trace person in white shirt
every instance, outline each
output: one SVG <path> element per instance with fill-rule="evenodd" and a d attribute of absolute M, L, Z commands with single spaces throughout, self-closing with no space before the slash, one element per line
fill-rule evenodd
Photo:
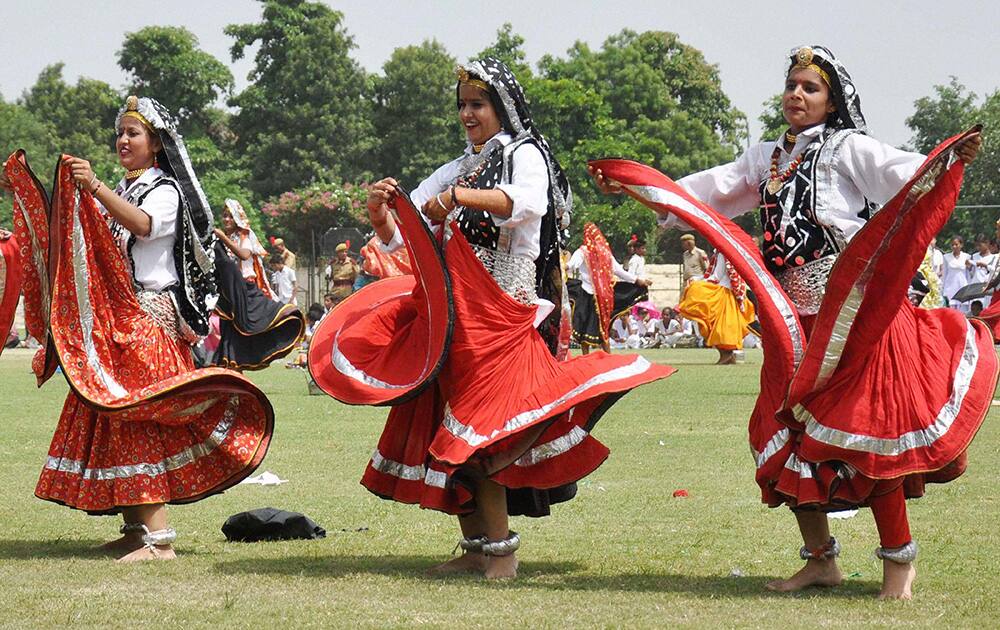
<path fill-rule="evenodd" d="M 489 579 L 516 577 L 520 537 L 509 529 L 508 514 L 546 515 L 550 504 L 572 496 L 567 487 L 596 468 L 606 456 L 605 448 L 590 434 L 598 389 L 620 392 L 670 374 L 672 370 L 626 354 L 577 357 L 565 362 L 567 305 L 562 303 L 563 287 L 559 235 L 568 225 L 572 201 L 568 181 L 546 140 L 534 125 L 522 87 L 505 64 L 489 57 L 461 65 L 455 90 L 457 113 L 469 143 L 462 155 L 440 167 L 402 200 L 396 179 L 385 178 L 370 186 L 367 207 L 370 221 L 386 251 L 394 251 L 409 242 L 417 289 L 377 304 L 347 299 L 319 327 L 345 321 L 338 333 L 352 339 L 329 350 L 332 369 L 314 374 L 318 385 L 345 398 L 364 380 L 367 399 L 396 400 L 407 369 L 397 354 L 413 354 L 427 338 L 427 326 L 412 334 L 410 313 L 426 313 L 430 303 L 448 302 L 446 356 L 440 359 L 429 387 L 391 410 L 378 446 L 361 482 L 376 495 L 458 515 L 463 554 L 432 569 L 436 573 L 477 572 Z M 399 286 L 394 278 L 372 285 L 371 296 L 381 287 Z M 427 315 L 432 330 L 441 331 L 441 317 Z M 407 219 L 398 227 L 389 204 Z M 424 254 L 433 234 L 438 252 Z M 366 345 L 369 337 L 384 341 Z"/>
<path fill-rule="evenodd" d="M 212 216 L 173 116 L 155 99 L 129 96 L 115 118 L 115 148 L 124 176 L 114 188 L 103 183 L 85 158 L 63 155 L 52 193 L 52 222 L 39 223 L 36 204 L 40 187 L 23 158 L 12 158 L 0 179 L 0 188 L 15 191 L 21 217 L 33 234 L 51 236 L 50 246 L 63 252 L 58 268 L 46 271 L 48 251 L 30 251 L 33 269 L 52 284 L 25 283 L 25 304 L 44 304 L 49 349 L 56 354 L 70 387 L 34 493 L 38 498 L 93 514 L 122 514 L 121 537 L 100 547 L 121 562 L 173 559 L 176 533 L 169 525 L 166 503 L 191 503 L 229 488 L 253 471 L 267 452 L 274 415 L 264 394 L 238 374 L 224 370 L 196 370 L 191 348 L 209 329 L 208 295 L 213 285 Z M 39 384 L 52 373 L 40 367 Z M 56 302 L 55 296 L 68 294 L 73 298 Z M 29 250 L 39 247 L 35 242 L 21 244 Z"/>
<path fill-rule="evenodd" d="M 295 272 L 289 267 L 285 265 L 283 256 L 279 254 L 274 254 L 270 260 L 270 265 L 272 272 L 272 282 L 276 300 L 283 303 L 294 305 L 297 288 L 297 278 Z"/>
<path fill-rule="evenodd" d="M 790 51 L 781 102 L 788 130 L 780 139 L 753 145 L 734 162 L 689 175 L 675 182 L 692 196 L 728 218 L 759 209 L 763 231 L 762 258 L 768 273 L 763 282 L 778 282 L 794 306 L 805 330 L 820 312 L 835 260 L 876 211 L 907 185 L 927 159 L 923 155 L 902 151 L 868 136 L 858 91 L 844 65 L 825 47 L 801 46 Z M 845 400 L 831 380 L 810 394 L 808 413 L 801 406 L 792 412 L 799 424 L 777 423 L 771 414 L 754 414 L 749 427 L 751 446 L 758 455 L 756 478 L 766 504 L 802 507 L 794 512 L 804 544 L 800 554 L 807 564 L 789 579 L 768 583 L 770 590 L 795 591 L 814 585 L 837 586 L 843 579 L 836 562 L 840 547 L 831 536 L 825 510 L 840 502 L 871 506 L 878 531 L 883 570 L 882 598 L 911 598 L 916 547 L 909 532 L 903 478 L 947 466 L 963 454 L 967 441 L 937 453 L 933 465 L 916 457 L 904 467 L 882 449 L 857 443 L 841 450 L 836 440 L 809 442 L 811 428 L 851 436 L 879 434 L 879 443 L 903 441 L 913 432 L 935 431 L 939 445 L 942 431 L 974 435 L 983 416 L 970 413 L 944 430 L 928 426 L 916 407 L 899 411 L 897 405 L 916 405 L 918 386 L 937 395 L 956 378 L 926 379 L 925 383 L 893 382 L 883 374 L 916 372 L 919 353 L 895 353 L 880 345 L 856 356 L 838 353 L 833 345 L 823 364 L 848 361 L 837 374 L 855 372 L 859 382 L 849 392 L 857 405 L 832 408 Z M 898 334 L 903 325 L 932 353 L 958 357 L 968 335 L 934 335 L 929 319 L 898 317 L 890 329 L 886 320 L 870 315 L 863 320 L 880 327 L 872 339 Z M 824 345 L 839 336 L 841 348 L 858 311 L 832 304 L 823 313 L 836 310 L 838 331 L 810 331 Z M 947 156 L 969 164 L 981 149 L 982 136 L 974 129 L 949 148 Z M 593 167 L 592 174 L 603 192 L 621 192 L 621 187 Z M 869 373 L 888 391 L 876 397 L 863 397 Z M 629 190 L 654 209 L 664 203 L 637 186 Z M 894 412 L 911 424 L 886 427 L 876 420 Z M 762 391 L 760 402 L 769 408 L 781 402 L 773 392 Z M 955 189 L 937 187 L 934 195 L 950 203 Z M 661 226 L 680 226 L 673 213 L 661 213 Z M 732 235 L 728 227 L 709 224 L 706 229 L 717 235 Z M 993 357 L 980 361 L 983 375 L 997 364 Z M 863 458 L 867 475 L 858 468 Z M 974 368 L 960 372 L 966 379 Z M 953 321 L 948 314 L 936 317 Z M 856 411 L 845 416 L 846 407 Z"/>
<path fill-rule="evenodd" d="M 997 266 L 998 255 L 990 252 L 990 240 L 983 234 L 979 234 L 976 240 L 977 251 L 970 257 L 971 267 L 970 282 L 975 283 L 984 283 L 989 280 Z"/>
<path fill-rule="evenodd" d="M 969 283 L 973 264 L 971 256 L 963 251 L 964 239 L 960 236 L 955 234 L 950 241 L 951 251 L 943 257 L 942 293 L 947 302 L 947 306 L 967 314 L 969 310 L 968 303 L 953 300 L 955 294 Z"/>
<path fill-rule="evenodd" d="M 646 278 L 645 271 L 645 266 L 646 244 L 645 240 L 634 235 L 629 243 L 632 253 L 628 261 L 626 268 L 628 272 L 637 278 Z"/>
<path fill-rule="evenodd" d="M 580 279 L 579 287 L 573 287 L 572 295 L 573 301 L 573 338 L 580 346 L 583 354 L 588 354 L 591 348 L 600 347 L 607 352 L 611 350 L 608 341 L 608 330 L 613 319 L 647 297 L 647 288 L 652 284 L 650 280 L 638 277 L 625 269 L 614 257 L 603 235 L 594 223 L 586 223 L 584 233 L 584 243 L 574 252 L 566 268 Z M 595 264 L 601 266 L 601 274 L 595 278 L 592 268 Z"/>

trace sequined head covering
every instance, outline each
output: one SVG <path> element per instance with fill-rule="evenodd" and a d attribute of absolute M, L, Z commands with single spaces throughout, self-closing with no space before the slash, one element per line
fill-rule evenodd
<path fill-rule="evenodd" d="M 162 146 L 158 159 L 160 168 L 177 183 L 184 212 L 179 214 L 174 252 L 175 262 L 182 286 L 178 296 L 180 315 L 194 332 L 200 335 L 207 335 L 209 313 L 204 299 L 215 291 L 214 272 L 214 241 L 212 212 L 189 158 L 182 136 L 178 131 L 176 122 L 165 107 L 152 98 L 130 96 L 116 116 L 115 129 L 120 129 L 123 117 L 135 118 L 157 134 Z"/>
<path fill-rule="evenodd" d="M 488 93 L 502 124 L 502 128 L 512 136 L 514 143 L 529 136 L 541 151 L 548 167 L 550 179 L 555 185 L 551 186 L 551 194 L 556 213 L 563 227 L 568 227 L 569 217 L 572 210 L 572 195 L 567 178 L 544 137 L 534 126 L 530 113 L 528 102 L 522 87 L 508 67 L 498 59 L 486 57 L 458 67 L 459 81 L 456 91 L 463 81 L 480 87 L 483 82 L 489 87 Z M 489 143 L 482 153 L 487 153 Z"/>
<path fill-rule="evenodd" d="M 790 51 L 789 56 L 791 63 L 788 72 L 796 68 L 808 68 L 815 65 L 821 70 L 820 75 L 830 88 L 836 109 L 827 120 L 827 127 L 834 129 L 845 129 L 852 128 L 864 132 L 868 129 L 861 108 L 860 99 L 852 79 L 844 66 L 827 48 L 820 46 L 799 46 Z"/>

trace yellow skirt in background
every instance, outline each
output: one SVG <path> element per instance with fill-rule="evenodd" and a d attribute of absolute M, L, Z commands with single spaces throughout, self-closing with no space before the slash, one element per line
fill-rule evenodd
<path fill-rule="evenodd" d="M 743 340 L 750 331 L 749 325 L 756 319 L 754 306 L 748 298 L 744 299 L 741 309 L 731 289 L 712 282 L 700 280 L 690 283 L 683 293 L 678 309 L 682 316 L 697 323 L 706 346 L 726 350 L 742 349 Z"/>

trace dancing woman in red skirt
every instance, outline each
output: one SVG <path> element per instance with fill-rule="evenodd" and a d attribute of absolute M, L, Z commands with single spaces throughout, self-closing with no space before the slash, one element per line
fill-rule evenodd
<path fill-rule="evenodd" d="M 22 245 L 27 327 L 44 345 L 32 365 L 41 385 L 59 366 L 71 386 L 35 492 L 37 497 L 95 514 L 123 514 L 122 537 L 103 547 L 124 561 L 173 558 L 176 533 L 168 524 L 166 503 L 191 503 L 227 489 L 251 473 L 265 456 L 273 427 L 273 410 L 263 393 L 236 373 L 219 368 L 195 370 L 190 345 L 208 330 L 205 296 L 213 290 L 212 216 L 173 120 L 153 99 L 130 97 L 116 120 L 116 146 L 125 176 L 113 190 L 98 179 L 85 159 L 65 156 L 58 167 L 51 203 L 20 151 L 6 161 L 2 183 L 15 197 L 15 234 Z"/>
<path fill-rule="evenodd" d="M 669 375 L 673 369 L 651 364 L 641 357 L 596 353 L 562 362 L 569 336 L 568 308 L 559 258 L 559 237 L 569 218 L 571 199 L 567 180 L 544 140 L 532 124 L 523 92 L 507 66 L 490 57 L 461 67 L 456 92 L 459 118 L 470 142 L 463 155 L 439 168 L 408 197 L 388 178 L 371 187 L 368 205 L 371 222 L 387 250 L 407 246 L 415 275 L 385 279 L 366 286 L 335 307 L 320 324 L 310 348 L 309 366 L 318 385 L 338 399 L 352 404 L 394 404 L 362 483 L 376 495 L 458 515 L 464 555 L 438 567 L 440 572 L 475 571 L 494 579 L 516 576 L 519 536 L 509 530 L 508 513 L 547 514 L 548 503 L 569 498 L 574 483 L 597 468 L 610 452 L 589 433 L 600 416 L 628 389 Z"/>
<path fill-rule="evenodd" d="M 841 584 L 842 576 L 836 562 L 841 547 L 830 534 L 826 512 L 857 506 L 871 506 L 881 542 L 876 554 L 883 560 L 882 598 L 910 598 L 917 550 L 908 527 L 905 498 L 923 495 L 925 483 L 950 481 L 965 472 L 966 450 L 986 415 L 997 379 L 997 359 L 987 327 L 948 309 L 918 310 L 906 295 L 931 239 L 949 217 L 959 190 L 963 165 L 973 160 L 982 142 L 976 129 L 946 142 L 928 157 L 901 151 L 868 137 L 856 89 L 843 65 L 824 47 L 793 49 L 781 104 L 790 129 L 779 140 L 753 146 L 735 162 L 673 181 L 650 168 L 620 160 L 599 160 L 590 165 L 598 185 L 607 192 L 626 192 L 661 214 L 661 225 L 675 225 L 677 217 L 703 233 L 729 259 L 758 296 L 765 355 L 760 394 L 750 424 L 750 439 L 763 499 L 770 507 L 786 503 L 794 510 L 804 542 L 800 555 L 807 565 L 790 578 L 767 585 L 778 592 Z M 727 219 L 759 207 L 763 233 L 762 252 L 757 252 L 749 237 Z"/>

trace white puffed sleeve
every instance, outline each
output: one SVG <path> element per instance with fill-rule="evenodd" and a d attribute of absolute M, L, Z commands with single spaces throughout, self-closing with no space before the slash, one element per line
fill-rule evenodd
<path fill-rule="evenodd" d="M 180 200 L 178 191 L 172 185 L 160 185 L 148 193 L 139 208 L 151 218 L 151 227 L 148 235 L 135 235 L 140 239 L 150 241 L 169 236 L 175 234 Z"/>
<path fill-rule="evenodd" d="M 924 155 L 900 150 L 879 141 L 867 135 L 856 133 L 850 135 L 841 151 L 834 167 L 839 174 L 853 182 L 864 197 L 873 202 L 882 205 L 889 201 L 913 176 L 926 159 Z"/>
<path fill-rule="evenodd" d="M 510 217 L 505 219 L 494 216 L 494 223 L 499 226 L 512 227 L 539 220 L 546 214 L 548 203 L 549 175 L 545 161 L 539 149 L 532 144 L 526 143 L 516 148 L 511 158 L 512 162 L 511 182 L 499 184 L 495 187 L 503 192 L 512 200 L 512 212 Z"/>

